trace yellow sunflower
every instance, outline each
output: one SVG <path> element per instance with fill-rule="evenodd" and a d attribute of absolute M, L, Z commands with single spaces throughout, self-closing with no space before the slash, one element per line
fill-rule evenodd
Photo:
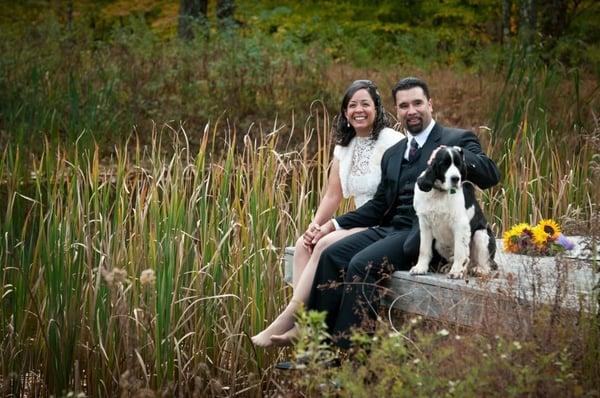
<path fill-rule="evenodd" d="M 523 233 L 531 234 L 531 226 L 526 223 L 521 223 L 514 226 L 503 234 L 503 246 L 505 251 L 513 253 L 518 253 L 520 248 L 519 242 Z"/>
<path fill-rule="evenodd" d="M 526 233 L 530 235 L 532 234 L 532 227 L 527 223 L 521 223 L 517 224 L 511 228 L 511 231 L 518 236 L 523 235 L 521 234 Z"/>
<path fill-rule="evenodd" d="M 541 225 L 538 224 L 538 225 L 533 228 L 532 229 L 533 236 L 533 240 L 534 244 L 540 248 L 541 248 L 545 247 L 549 240 L 550 236 Z"/>
<path fill-rule="evenodd" d="M 538 223 L 536 227 L 541 229 L 549 236 L 550 240 L 556 240 L 559 236 L 561 231 L 559 226 L 557 222 L 551 219 L 543 219 Z"/>
<path fill-rule="evenodd" d="M 505 231 L 503 235 L 503 245 L 504 249 L 506 252 L 515 253 L 518 251 L 518 242 L 517 244 L 518 235 L 514 234 L 514 233 L 511 228 L 511 230 Z"/>

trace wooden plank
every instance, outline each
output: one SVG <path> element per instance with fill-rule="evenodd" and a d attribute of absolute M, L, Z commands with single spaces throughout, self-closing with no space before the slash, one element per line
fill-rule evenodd
<path fill-rule="evenodd" d="M 291 285 L 293 280 L 293 259 L 295 247 L 291 246 L 284 249 L 284 262 L 283 260 L 284 268 L 284 281 Z"/>
<path fill-rule="evenodd" d="M 398 271 L 393 274 L 388 286 L 388 293 L 383 300 L 383 303 L 407 312 L 473 326 L 489 321 L 491 317 L 513 318 L 514 322 L 521 322 L 519 314 L 527 309 L 523 306 L 558 303 L 567 309 L 576 309 L 590 298 L 593 287 L 598 284 L 600 278 L 596 269 L 599 265 L 600 253 L 591 254 L 590 247 L 599 247 L 592 245 L 583 237 L 573 237 L 577 248 L 571 252 L 555 257 L 534 257 L 503 252 L 500 239 L 497 243 L 498 250 L 495 258 L 499 267 L 494 278 L 469 278 L 465 280 L 450 279 L 444 274 L 431 273 L 412 277 L 407 271 Z M 285 269 L 286 281 L 291 281 L 293 266 L 293 246 L 285 249 Z"/>

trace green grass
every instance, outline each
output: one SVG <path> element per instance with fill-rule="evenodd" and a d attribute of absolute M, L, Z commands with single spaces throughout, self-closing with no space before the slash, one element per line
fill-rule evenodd
<path fill-rule="evenodd" d="M 401 318 L 406 322 L 401 323 L 396 319 L 397 328 L 390 327 L 390 323 L 381 324 L 375 336 L 355 334 L 353 338 L 355 349 L 350 355 L 350 360 L 342 360 L 340 368 L 325 368 L 316 361 L 332 355 L 332 347 L 321 343 L 324 324 L 318 313 L 301 314 L 300 323 L 304 328 L 297 353 L 308 359 L 302 372 L 289 372 L 280 376 L 280 382 L 284 389 L 279 393 L 292 395 L 299 391 L 306 396 L 370 397 L 376 395 L 403 397 L 457 396 L 466 397 L 490 396 L 497 397 L 543 396 L 548 397 L 575 396 L 597 396 L 600 373 L 598 362 L 598 304 L 591 302 L 589 306 L 584 305 L 579 311 L 562 311 L 558 302 L 551 309 L 531 311 L 527 310 L 520 316 L 519 322 L 531 322 L 532 327 L 513 328 L 505 323 L 505 317 L 474 330 L 412 316 Z M 311 351 L 303 351 L 303 347 L 312 347 Z M 591 297 L 597 300 L 597 293 Z"/>
<path fill-rule="evenodd" d="M 226 118 L 245 132 L 256 121 L 271 121 L 276 114 L 288 122 L 297 112 L 303 121 L 308 114 L 305 105 L 317 98 L 328 100 L 331 94 L 323 80 L 330 59 L 316 49 L 289 41 L 273 41 L 269 36 L 258 31 L 237 34 L 219 33 L 187 43 L 175 39 L 163 40 L 142 20 L 132 18 L 124 27 L 112 29 L 102 40 L 95 37 L 96 32 L 81 20 L 70 31 L 55 19 L 48 18 L 26 27 L 12 30 L 1 25 L 5 38 L 0 45 L 3 56 L 0 62 L 0 141 L 24 145 L 41 152 L 44 136 L 56 143 L 70 144 L 79 138 L 79 148 L 91 148 L 97 141 L 103 151 L 114 144 L 122 145 L 133 131 L 144 132 L 151 130 L 153 121 L 160 125 L 166 122 L 185 120 L 192 130 L 193 147 L 197 148 L 202 126 Z M 141 136 L 143 143 L 150 144 L 148 137 Z"/>

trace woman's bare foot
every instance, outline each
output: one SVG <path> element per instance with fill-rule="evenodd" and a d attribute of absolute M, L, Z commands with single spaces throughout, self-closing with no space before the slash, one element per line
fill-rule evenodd
<path fill-rule="evenodd" d="M 280 346 L 285 346 L 292 345 L 296 340 L 298 336 L 298 331 L 295 325 L 294 327 L 289 330 L 285 333 L 280 335 L 272 335 L 270 339 L 273 345 Z"/>
<path fill-rule="evenodd" d="M 272 340 L 272 337 L 277 335 L 284 336 L 290 329 L 294 328 L 294 324 L 293 317 L 289 322 L 285 316 L 280 316 L 264 330 L 251 338 L 252 341 L 256 346 L 266 348 L 275 344 Z"/>

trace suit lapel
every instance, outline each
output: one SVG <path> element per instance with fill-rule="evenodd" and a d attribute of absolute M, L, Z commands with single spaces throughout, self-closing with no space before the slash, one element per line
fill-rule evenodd
<path fill-rule="evenodd" d="M 427 162 L 432 152 L 436 148 L 440 145 L 442 126 L 436 122 L 429 136 L 422 149 L 421 157 Z"/>
<path fill-rule="evenodd" d="M 400 180 L 400 173 L 401 173 L 404 155 L 408 144 L 408 138 L 405 138 L 399 143 L 398 148 L 394 153 L 390 159 L 389 166 L 390 164 L 390 176 L 395 176 L 396 187 L 393 198 L 397 197 L 400 187 L 398 183 Z M 420 162 L 426 166 L 428 160 L 433 150 L 439 146 L 440 144 L 442 134 L 441 134 L 443 127 L 436 122 L 425 144 L 421 150 L 421 154 L 418 160 Z"/>
<path fill-rule="evenodd" d="M 394 180 L 396 183 L 395 191 L 393 197 L 394 199 L 398 195 L 399 187 L 398 181 L 400 180 L 400 175 L 402 168 L 403 161 L 404 155 L 406 151 L 408 139 L 404 138 L 400 143 L 400 144 L 390 160 L 390 164 L 392 165 L 394 169 L 390 174 L 392 176 L 396 176 Z"/>

